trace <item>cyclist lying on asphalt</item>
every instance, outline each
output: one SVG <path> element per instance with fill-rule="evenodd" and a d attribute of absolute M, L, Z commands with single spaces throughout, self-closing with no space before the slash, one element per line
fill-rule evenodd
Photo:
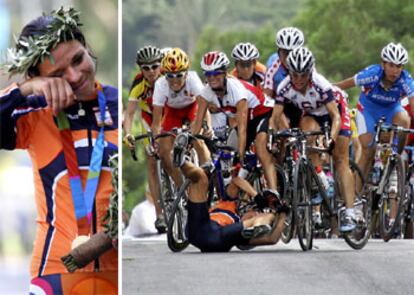
<path fill-rule="evenodd" d="M 185 134 L 181 134 L 176 139 L 174 147 L 174 153 L 179 153 L 183 156 L 176 155 L 172 158 L 179 160 L 174 165 L 179 166 L 184 176 L 190 179 L 191 183 L 189 188 L 187 208 L 188 210 L 188 218 L 186 232 L 190 243 L 204 252 L 228 252 L 233 246 L 240 245 L 271 245 L 277 243 L 284 228 L 285 214 L 287 206 L 283 206 L 279 200 L 275 198 L 267 198 L 266 203 L 277 213 L 264 213 L 246 214 L 241 218 L 236 211 L 236 201 L 222 201 L 216 206 L 208 209 L 208 198 L 209 178 L 208 171 L 194 165 L 190 162 L 185 160 L 184 151 L 189 139 Z"/>

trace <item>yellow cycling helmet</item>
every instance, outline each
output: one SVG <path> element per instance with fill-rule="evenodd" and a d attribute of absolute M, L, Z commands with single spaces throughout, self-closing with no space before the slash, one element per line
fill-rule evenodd
<path fill-rule="evenodd" d="M 184 71 L 188 70 L 190 63 L 189 59 L 187 55 L 182 49 L 178 48 L 173 48 L 168 51 L 162 61 L 162 68 L 163 68 L 165 72 L 172 72 L 172 73 Z"/>

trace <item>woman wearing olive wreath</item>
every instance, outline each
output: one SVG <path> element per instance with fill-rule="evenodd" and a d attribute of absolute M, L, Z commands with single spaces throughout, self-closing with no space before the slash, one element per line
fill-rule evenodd
<path fill-rule="evenodd" d="M 11 75 L 19 73 L 25 75 L 22 81 L 11 85 L 0 92 L 0 148 L 9 150 L 26 149 L 32 159 L 35 185 L 35 195 L 37 211 L 37 230 L 31 265 L 31 277 L 30 294 L 117 294 L 117 253 L 112 243 L 117 237 L 116 215 L 116 192 L 112 183 L 111 170 L 108 163 L 109 157 L 117 152 L 118 126 L 118 92 L 116 88 L 99 83 L 96 79 L 96 59 L 91 53 L 80 28 L 79 13 L 74 8 L 66 9 L 61 8 L 27 23 L 17 40 L 15 48 L 9 50 L 9 60 L 4 66 Z"/>

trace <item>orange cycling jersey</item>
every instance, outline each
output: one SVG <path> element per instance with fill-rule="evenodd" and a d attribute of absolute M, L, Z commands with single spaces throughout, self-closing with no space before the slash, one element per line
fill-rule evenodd
<path fill-rule="evenodd" d="M 221 226 L 224 226 L 232 224 L 240 221 L 240 218 L 236 212 L 237 210 L 236 205 L 236 201 L 233 201 L 219 200 L 214 207 L 212 207 L 209 211 L 211 221 L 212 220 L 216 222 Z"/>
<path fill-rule="evenodd" d="M 12 150 L 17 149 L 26 149 L 32 159 L 35 185 L 35 199 L 37 210 L 37 229 L 31 265 L 31 278 L 54 274 L 61 274 L 67 272 L 60 258 L 70 252 L 72 241 L 78 236 L 78 228 L 66 164 L 59 130 L 51 110 L 47 106 L 44 99 L 31 96 L 24 98 L 15 84 L 0 92 L 0 148 Z M 108 163 L 109 156 L 117 151 L 118 131 L 118 90 L 109 86 L 103 86 L 103 92 L 106 98 L 106 104 L 113 124 L 104 127 L 104 150 L 102 166 L 93 208 L 91 222 L 84 225 L 83 231 L 92 234 L 103 231 L 103 217 L 107 211 L 110 195 L 113 191 L 111 180 L 111 175 Z M 96 122 L 95 113 L 99 102 L 96 99 L 81 103 L 85 111 L 85 115 L 78 114 L 80 105 L 69 106 L 65 111 L 69 121 L 80 172 L 83 187 L 85 187 L 92 150 L 99 132 L 99 127 Z M 117 252 L 112 249 L 78 272 L 107 271 L 117 271 Z"/>
<path fill-rule="evenodd" d="M 264 80 L 266 69 L 265 65 L 264 65 L 258 61 L 256 61 L 255 70 L 251 81 L 246 81 L 251 83 L 257 87 L 261 87 L 261 85 Z M 237 68 L 235 68 L 231 71 L 231 75 L 232 75 L 238 78 L 238 73 Z"/>

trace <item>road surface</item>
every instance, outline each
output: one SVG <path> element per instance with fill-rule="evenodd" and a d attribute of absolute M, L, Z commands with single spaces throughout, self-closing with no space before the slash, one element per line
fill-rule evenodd
<path fill-rule="evenodd" d="M 386 243 L 381 240 L 370 240 L 363 250 L 353 250 L 342 239 L 330 240 L 314 240 L 314 250 L 303 253 L 296 239 L 286 245 L 281 242 L 273 246 L 258 247 L 249 251 L 241 251 L 235 248 L 229 253 L 201 253 L 195 248 L 190 246 L 181 253 L 170 253 L 165 240 L 165 235 L 142 238 L 131 238 L 123 240 L 123 294 L 167 295 L 204 294 L 238 294 L 287 294 L 349 295 L 360 294 L 414 294 L 414 240 L 392 240 Z"/>

